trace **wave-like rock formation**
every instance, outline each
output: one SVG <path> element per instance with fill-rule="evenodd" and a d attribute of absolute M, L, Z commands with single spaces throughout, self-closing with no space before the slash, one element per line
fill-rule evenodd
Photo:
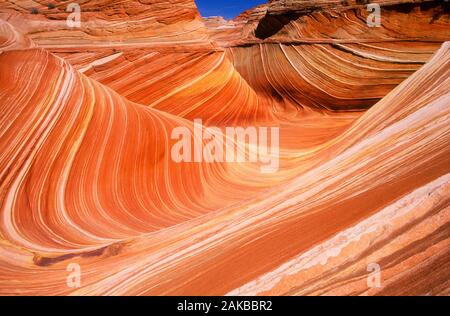
<path fill-rule="evenodd" d="M 82 46 L 86 47 L 97 46 L 130 45 L 138 43 L 142 46 L 187 45 L 208 46 L 209 40 L 195 4 L 192 0 L 179 0 L 173 1 L 157 0 L 153 1 L 121 0 L 78 1 L 73 3 L 78 5 L 81 14 L 80 27 L 74 27 L 65 22 L 71 18 L 76 9 L 68 5 L 72 2 L 51 0 L 47 1 L 7 0 L 0 3 L 0 18 L 14 25 L 21 33 L 29 35 L 32 40 L 43 47 L 69 47 Z"/>
<path fill-rule="evenodd" d="M 362 1 L 270 1 L 226 22 L 222 17 L 201 18 L 193 0 L 151 1 L 81 1 L 81 28 L 67 26 L 66 1 L 2 1 L 0 7 L 0 295 L 449 295 L 450 193 L 450 48 L 448 4 L 437 1 L 381 0 L 382 26 L 371 29 L 366 23 L 368 13 Z M 199 118 L 205 126 L 230 127 L 244 126 L 279 127 L 280 145 L 278 172 L 263 174 L 258 163 L 176 163 L 171 156 L 173 129 L 181 127 L 194 133 Z M 80 285 L 73 287 L 67 283 L 71 263 L 80 266 Z M 368 286 L 371 264 L 381 267 L 380 287 Z M 253 149 L 234 138 L 237 149 L 249 155 Z"/>

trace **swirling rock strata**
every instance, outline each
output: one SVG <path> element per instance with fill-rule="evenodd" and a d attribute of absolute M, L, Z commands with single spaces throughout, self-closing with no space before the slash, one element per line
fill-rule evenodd
<path fill-rule="evenodd" d="M 314 10 L 311 1 L 273 1 L 246 12 L 236 20 L 208 19 L 204 24 L 192 1 L 100 1 L 96 1 L 96 11 L 89 2 L 80 3 L 89 21 L 79 31 L 66 28 L 63 2 L 3 1 L 0 6 L 0 295 L 401 295 L 449 295 L 449 240 L 450 42 L 445 30 L 449 25 L 444 7 L 434 1 L 380 1 L 387 10 L 383 27 L 366 33 L 364 8 L 355 2 L 316 1 Z M 193 131 L 195 119 L 202 119 L 206 126 L 276 126 L 280 128 L 280 169 L 274 174 L 263 174 L 255 163 L 175 163 L 171 157 L 171 131 L 178 126 Z M 259 39 L 257 29 L 265 17 L 278 17 L 288 14 L 292 18 L 278 30 L 267 24 L 273 35 Z M 375 262 L 381 269 L 381 288 L 368 286 L 369 266 Z M 78 264 L 81 270 L 80 287 L 72 287 L 67 284 L 70 264 Z M 414 17 L 409 28 L 402 27 L 408 13 Z M 249 151 L 235 140 L 237 147 Z"/>
<path fill-rule="evenodd" d="M 32 40 L 42 47 L 68 47 L 72 49 L 76 46 L 88 47 L 95 46 L 133 45 L 137 43 L 141 46 L 170 46 L 180 45 L 209 46 L 209 40 L 197 9 L 193 0 L 180 0 L 172 1 L 158 0 L 154 1 L 118 0 L 80 1 L 76 2 L 80 9 L 80 27 L 71 27 L 67 22 L 74 10 L 68 7 L 69 3 L 65 1 L 31 1 L 21 0 L 17 1 L 8 0 L 0 2 L 0 18 L 6 20 L 17 28 L 23 34 L 28 34 Z"/>

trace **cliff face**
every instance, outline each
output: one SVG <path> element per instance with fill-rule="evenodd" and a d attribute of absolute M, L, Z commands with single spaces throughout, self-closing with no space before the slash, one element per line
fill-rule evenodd
<path fill-rule="evenodd" d="M 370 27 L 367 22 L 370 13 L 360 1 L 271 1 L 270 3 L 247 11 L 234 20 L 207 19 L 205 24 L 210 30 L 211 37 L 226 49 L 236 69 L 257 93 L 266 98 L 282 102 L 284 107 L 294 104 L 295 107 L 335 110 L 349 110 L 366 109 L 374 104 L 426 62 L 443 41 L 448 40 L 449 12 L 449 4 L 438 1 L 379 1 L 381 8 L 381 27 Z"/>
<path fill-rule="evenodd" d="M 163 0 L 149 1 L 127 0 L 114 0 L 78 1 L 81 12 L 81 23 L 80 28 L 74 28 L 67 25 L 66 20 L 74 10 L 69 7 L 69 3 L 64 1 L 40 1 L 32 2 L 24 0 L 15 1 L 7 0 L 0 3 L 0 17 L 16 27 L 23 34 L 27 34 L 42 47 L 79 46 L 109 45 L 115 42 L 119 42 L 123 44 L 139 43 L 143 45 L 161 45 L 169 43 L 171 45 L 192 44 L 201 45 L 208 40 L 204 27 L 197 9 L 193 0 L 187 0 L 167 1 Z"/>
<path fill-rule="evenodd" d="M 368 12 L 360 1 L 274 1 L 247 11 L 234 20 L 201 18 L 192 0 L 81 1 L 81 28 L 67 27 L 66 1 L 16 1 L 0 2 L 0 295 L 255 295 L 346 295 L 421 294 L 448 295 L 450 165 L 448 159 L 450 152 L 450 59 L 448 6 L 438 1 L 382 1 L 382 27 L 369 29 L 366 22 Z M 280 136 L 279 171 L 264 175 L 256 163 L 177 163 L 171 157 L 173 129 L 181 127 L 193 132 L 196 118 L 208 127 L 278 127 Z M 80 287 L 67 286 L 68 264 L 80 265 Z M 381 268 L 381 287 L 368 286 L 369 266 L 375 263 Z M 234 138 L 231 143 L 248 155 L 253 150 Z"/>

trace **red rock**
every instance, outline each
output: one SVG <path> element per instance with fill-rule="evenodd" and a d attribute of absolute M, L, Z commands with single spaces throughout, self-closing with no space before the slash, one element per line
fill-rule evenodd
<path fill-rule="evenodd" d="M 29 1 L 6 1 L 0 2 L 0 295 L 325 295 L 448 295 L 449 193 L 450 45 L 444 5 L 437 1 L 378 1 L 382 6 L 382 27 L 370 29 L 364 22 L 369 12 L 354 1 L 275 1 L 249 10 L 230 22 L 219 17 L 201 18 L 192 0 L 156 1 L 92 1 L 82 5 L 81 29 L 67 27 L 64 3 L 31 7 Z M 171 156 L 173 128 L 182 127 L 193 132 L 196 119 L 216 128 L 247 126 L 280 128 L 280 169 L 273 174 L 263 174 L 258 163 L 176 163 Z M 381 288 L 371 288 L 367 282 L 373 262 L 381 268 Z M 81 268 L 80 287 L 69 286 L 71 263 Z"/>

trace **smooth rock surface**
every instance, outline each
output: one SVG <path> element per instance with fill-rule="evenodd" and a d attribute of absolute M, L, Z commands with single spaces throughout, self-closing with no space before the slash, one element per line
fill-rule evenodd
<path fill-rule="evenodd" d="M 448 6 L 440 1 L 382 0 L 382 27 L 369 29 L 365 22 L 368 12 L 359 1 L 274 1 L 247 11 L 231 22 L 219 17 L 201 18 L 193 0 L 149 1 L 81 1 L 82 28 L 68 28 L 64 1 L 5 0 L 0 3 L 0 295 L 449 295 L 450 193 L 450 43 Z M 176 163 L 171 159 L 172 129 L 182 126 L 193 132 L 195 119 L 201 119 L 206 127 L 275 126 L 280 128 L 280 169 L 274 174 L 262 174 L 257 163 Z M 75 263 L 81 267 L 81 283 L 79 288 L 68 287 L 68 266 Z M 381 288 L 368 288 L 369 264 L 381 266 Z M 237 140 L 232 141 L 240 150 L 251 151 Z"/>

